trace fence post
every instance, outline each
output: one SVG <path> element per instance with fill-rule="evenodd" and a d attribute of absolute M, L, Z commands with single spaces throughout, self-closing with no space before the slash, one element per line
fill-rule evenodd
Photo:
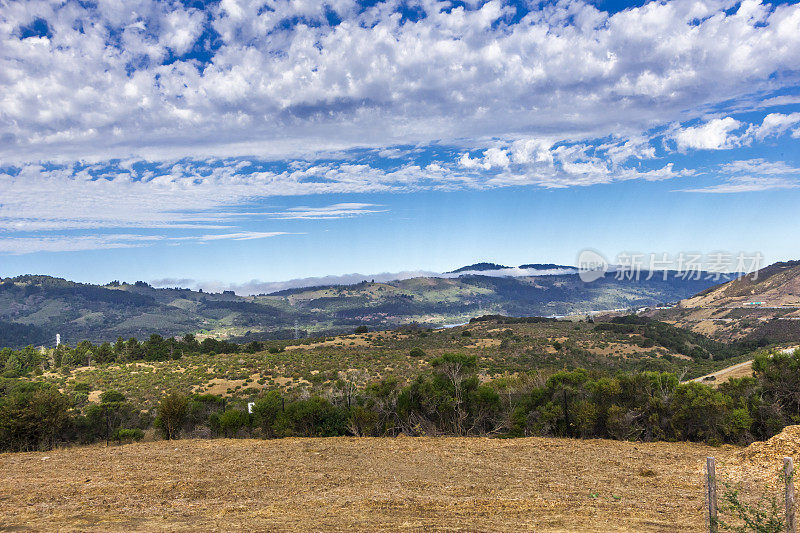
<path fill-rule="evenodd" d="M 715 458 L 709 456 L 706 460 L 706 492 L 708 508 L 709 529 L 709 533 L 718 533 L 717 500 L 716 480 L 715 469 Z"/>
<path fill-rule="evenodd" d="M 793 461 L 791 457 L 784 457 L 785 492 L 786 532 L 788 533 L 796 533 L 795 517 L 794 498 L 793 467 Z"/>

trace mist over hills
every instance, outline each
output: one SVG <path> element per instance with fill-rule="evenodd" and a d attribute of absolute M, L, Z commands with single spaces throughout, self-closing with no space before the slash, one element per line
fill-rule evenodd
<path fill-rule="evenodd" d="M 240 295 L 264 295 L 289 289 L 316 287 L 331 285 L 354 285 L 365 281 L 382 282 L 389 282 L 420 277 L 454 278 L 467 274 L 476 274 L 501 277 L 516 276 L 533 276 L 578 273 L 577 267 L 547 263 L 534 263 L 524 264 L 517 267 L 510 267 L 490 262 L 481 262 L 461 267 L 447 272 L 439 272 L 424 270 L 411 270 L 395 272 L 385 272 L 370 274 L 354 273 L 303 278 L 297 278 L 281 281 L 270 281 L 252 280 L 242 283 L 230 283 L 219 281 L 204 281 L 187 278 L 166 278 L 154 280 L 150 283 L 158 288 L 187 287 L 195 289 L 202 289 L 207 292 L 221 292 L 229 289 Z"/>
<path fill-rule="evenodd" d="M 423 276 L 385 282 L 369 281 L 348 285 L 341 284 L 294 288 L 257 296 L 239 296 L 230 291 L 211 293 L 180 288 L 156 288 L 144 282 L 132 284 L 115 282 L 105 285 L 84 284 L 47 276 L 26 275 L 0 280 L 0 346 L 51 345 L 58 332 L 64 341 L 73 344 L 84 339 L 99 342 L 124 337 L 146 338 L 153 333 L 170 336 L 194 333 L 238 340 L 253 340 L 346 332 L 363 325 L 373 329 L 390 328 L 412 322 L 434 327 L 466 321 L 475 316 L 494 314 L 513 316 L 552 316 L 589 313 L 593 311 L 658 305 L 687 298 L 714 285 L 713 280 L 655 276 L 648 280 L 646 274 L 639 281 L 619 279 L 611 275 L 586 284 L 574 273 L 531 276 L 494 276 L 464 273 L 447 277 Z"/>

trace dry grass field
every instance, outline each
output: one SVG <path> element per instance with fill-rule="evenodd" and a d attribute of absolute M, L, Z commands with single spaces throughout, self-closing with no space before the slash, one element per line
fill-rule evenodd
<path fill-rule="evenodd" d="M 769 445 L 759 444 L 758 454 L 730 446 L 714 448 L 690 443 L 635 443 L 611 441 L 532 438 L 505 440 L 474 438 L 356 438 L 257 440 L 199 440 L 161 441 L 110 447 L 95 446 L 43 452 L 0 455 L 0 531 L 58 530 L 63 531 L 591 531 L 700 531 L 704 524 L 703 465 L 705 455 L 716 455 L 720 476 L 729 471 L 738 479 L 758 479 L 765 471 L 760 464 L 768 455 Z"/>

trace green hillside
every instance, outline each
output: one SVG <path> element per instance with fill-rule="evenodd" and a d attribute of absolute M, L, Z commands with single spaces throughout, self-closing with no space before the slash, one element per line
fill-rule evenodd
<path fill-rule="evenodd" d="M 349 332 L 360 325 L 372 329 L 388 329 L 413 322 L 432 327 L 468 321 L 472 317 L 489 314 L 516 316 L 555 316 L 587 313 L 591 311 L 648 306 L 677 301 L 708 288 L 713 283 L 706 280 L 663 279 L 659 275 L 650 280 L 618 280 L 611 276 L 586 284 L 576 275 L 521 277 L 497 277 L 466 275 L 455 278 L 422 277 L 385 283 L 363 282 L 355 285 L 325 286 L 294 289 L 258 296 L 238 296 L 230 292 L 212 294 L 176 288 L 154 288 L 143 282 L 132 284 L 115 282 L 102 286 L 78 283 L 52 277 L 27 275 L 0 280 L 0 346 L 20 347 L 29 344 L 52 345 L 57 332 L 67 343 L 113 341 L 119 337 L 148 338 L 153 332 L 167 337 L 189 333 L 233 339 L 239 341 L 278 339 Z"/>

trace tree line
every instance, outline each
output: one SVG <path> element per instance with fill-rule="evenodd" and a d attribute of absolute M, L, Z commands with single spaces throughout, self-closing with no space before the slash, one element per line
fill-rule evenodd
<path fill-rule="evenodd" d="M 800 423 L 800 351 L 790 354 L 761 352 L 755 356 L 753 377 L 734 379 L 715 389 L 703 383 L 681 383 L 676 374 L 653 372 L 620 372 L 615 374 L 583 370 L 560 371 L 546 377 L 536 373 L 484 382 L 479 377 L 475 357 L 452 352 L 432 360 L 430 368 L 406 385 L 391 376 L 360 389 L 342 378 L 325 396 L 292 397 L 277 389 L 263 392 L 252 400 L 253 404 L 209 394 L 167 394 L 152 413 L 135 408 L 119 391 L 105 391 L 96 402 L 87 402 L 86 394 L 69 396 L 46 384 L 10 379 L 0 380 L 0 449 L 13 451 L 45 449 L 62 444 L 139 440 L 152 428 L 164 439 L 187 437 L 290 437 L 433 435 L 520 437 L 545 436 L 653 441 L 660 440 L 743 444 L 773 436 L 786 425 Z"/>
<path fill-rule="evenodd" d="M 114 343 L 107 342 L 97 345 L 87 341 L 82 341 L 72 347 L 63 343 L 50 352 L 44 353 L 31 345 L 19 350 L 4 348 L 0 349 L 0 369 L 6 377 L 18 377 L 34 372 L 40 372 L 62 367 L 71 368 L 95 364 L 120 363 L 135 361 L 164 361 L 194 354 L 253 353 L 265 350 L 265 342 L 255 341 L 243 344 L 209 338 L 198 341 L 193 334 L 188 334 L 179 339 L 163 337 L 154 333 L 147 340 L 142 342 L 132 337 L 126 340 L 120 336 Z"/>

